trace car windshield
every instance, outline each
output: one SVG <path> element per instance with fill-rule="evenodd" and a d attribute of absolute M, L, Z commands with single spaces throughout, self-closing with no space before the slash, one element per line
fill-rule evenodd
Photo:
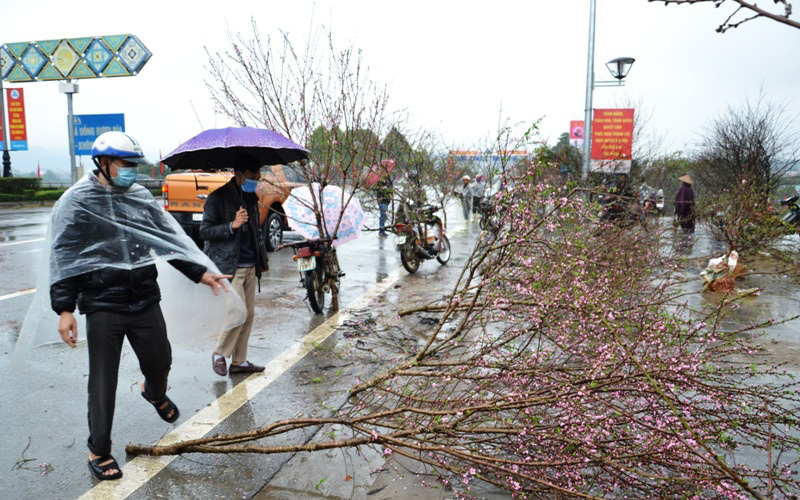
<path fill-rule="evenodd" d="M 288 181 L 292 182 L 301 183 L 306 183 L 307 179 L 306 175 L 302 167 L 299 164 L 294 163 L 284 166 L 284 173 Z"/>

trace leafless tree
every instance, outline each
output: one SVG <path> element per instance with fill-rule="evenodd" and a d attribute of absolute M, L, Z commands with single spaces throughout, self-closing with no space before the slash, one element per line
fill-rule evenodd
<path fill-rule="evenodd" d="M 388 93 L 385 87 L 370 79 L 361 51 L 351 46 L 338 49 L 330 32 L 312 31 L 304 46 L 295 45 L 287 33 L 280 33 L 278 37 L 262 36 L 257 24 L 253 19 L 251 35 L 228 32 L 229 48 L 223 51 L 207 50 L 209 78 L 206 83 L 217 111 L 241 126 L 259 126 L 278 131 L 310 150 L 310 162 L 301 165 L 311 196 L 309 207 L 315 215 L 320 238 L 336 238 L 344 212 L 363 188 L 371 167 L 380 163 L 382 153 L 380 136 L 387 130 L 387 109 Z M 327 218 L 319 199 L 323 190 L 331 184 L 341 187 L 341 209 L 334 221 Z M 337 296 L 338 288 L 332 277 L 329 285 L 333 293 L 333 308 L 338 307 Z"/>
<path fill-rule="evenodd" d="M 724 114 L 715 118 L 707 129 L 694 162 L 695 175 L 703 192 L 711 194 L 729 191 L 745 180 L 769 193 L 782 176 L 800 163 L 800 139 L 790 117 L 786 116 L 784 104 L 768 101 L 762 92 L 754 101 L 747 99 L 743 104 L 736 106 L 731 105 Z"/>
<path fill-rule="evenodd" d="M 736 250 L 740 253 L 757 251 L 769 246 L 781 237 L 796 231 L 795 227 L 788 227 L 782 223 L 780 215 L 770 207 L 769 199 L 763 188 L 744 179 L 712 197 L 706 197 L 697 204 L 696 210 L 699 220 L 714 240 L 725 243 L 727 251 Z"/>
<path fill-rule="evenodd" d="M 652 121 L 655 113 L 654 108 L 645 104 L 643 98 L 635 98 L 627 95 L 620 100 L 615 102 L 615 108 L 631 108 L 635 109 L 634 116 L 632 147 L 632 161 L 631 176 L 635 178 L 645 177 L 647 171 L 655 161 L 663 155 L 664 141 L 664 135 L 654 128 Z"/>
<path fill-rule="evenodd" d="M 792 19 L 793 11 L 792 1 L 786 0 L 773 0 L 774 7 L 770 9 L 759 7 L 756 2 L 743 0 L 730 0 L 735 6 L 734 10 L 716 30 L 718 33 L 724 33 L 730 29 L 736 28 L 745 23 L 763 17 L 796 28 L 800 28 L 800 22 Z M 662 2 L 666 5 L 673 4 L 684 4 L 713 3 L 715 7 L 720 7 L 729 0 L 648 0 L 650 2 Z"/>

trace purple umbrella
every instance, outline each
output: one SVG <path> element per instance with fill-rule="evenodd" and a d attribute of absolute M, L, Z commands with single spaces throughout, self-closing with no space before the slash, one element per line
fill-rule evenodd
<path fill-rule="evenodd" d="M 248 127 L 231 127 L 227 128 L 206 130 L 188 140 L 160 160 L 174 170 L 183 169 L 215 170 L 233 168 L 239 156 L 245 154 L 251 155 L 259 159 L 265 165 L 287 164 L 294 161 L 309 158 L 307 150 L 279 133 L 271 130 Z"/>

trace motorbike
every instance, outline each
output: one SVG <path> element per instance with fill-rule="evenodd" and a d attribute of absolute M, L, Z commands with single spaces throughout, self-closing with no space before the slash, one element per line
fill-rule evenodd
<path fill-rule="evenodd" d="M 492 218 L 495 214 L 495 207 L 491 200 L 484 198 L 482 198 L 478 207 L 478 212 L 480 215 L 479 226 L 482 231 L 493 226 Z"/>
<path fill-rule="evenodd" d="M 281 247 L 291 247 L 295 254 L 293 259 L 296 263 L 302 285 L 306 290 L 310 306 L 315 313 L 322 314 L 325 304 L 325 295 L 331 292 L 330 282 L 334 282 L 338 290 L 341 277 L 346 276 L 340 269 L 336 250 L 332 245 L 332 238 L 306 240 L 283 245 Z"/>
<path fill-rule="evenodd" d="M 656 215 L 660 216 L 663 214 L 665 205 L 663 189 L 656 190 L 648 185 L 643 183 L 639 190 L 638 197 L 641 206 L 645 216 Z"/>
<path fill-rule="evenodd" d="M 779 204 L 788 208 L 790 210 L 782 217 L 781 221 L 785 224 L 796 226 L 800 226 L 800 207 L 798 204 L 799 195 L 789 197 L 785 197 L 779 200 Z"/>
<path fill-rule="evenodd" d="M 599 195 L 599 204 L 601 208 L 599 221 L 602 223 L 613 224 L 619 227 L 627 227 L 636 223 L 640 222 L 640 210 L 637 209 L 632 198 L 628 198 L 605 191 Z"/>
<path fill-rule="evenodd" d="M 398 217 L 398 221 L 388 229 L 396 235 L 397 248 L 400 252 L 401 262 L 404 268 L 410 273 L 415 273 L 418 269 L 421 262 L 425 260 L 436 259 L 441 265 L 445 265 L 449 260 L 451 252 L 450 243 L 444 232 L 443 224 L 440 218 L 434 214 L 442 207 L 431 205 L 425 205 L 416 211 L 413 206 L 405 207 L 401 213 L 409 215 L 402 218 Z"/>

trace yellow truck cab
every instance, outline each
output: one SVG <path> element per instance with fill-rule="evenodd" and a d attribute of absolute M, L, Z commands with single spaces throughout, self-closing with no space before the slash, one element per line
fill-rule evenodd
<path fill-rule="evenodd" d="M 204 204 L 209 194 L 229 181 L 234 176 L 231 171 L 210 172 L 186 170 L 166 176 L 162 189 L 163 208 L 174 217 L 189 236 L 202 248 L 203 243 L 199 236 L 199 228 L 202 221 Z M 258 191 L 259 199 L 259 223 L 267 249 L 271 251 L 281 244 L 283 230 L 288 229 L 287 222 L 282 206 L 292 188 L 307 184 L 301 167 L 296 164 L 266 166 L 262 168 Z"/>

